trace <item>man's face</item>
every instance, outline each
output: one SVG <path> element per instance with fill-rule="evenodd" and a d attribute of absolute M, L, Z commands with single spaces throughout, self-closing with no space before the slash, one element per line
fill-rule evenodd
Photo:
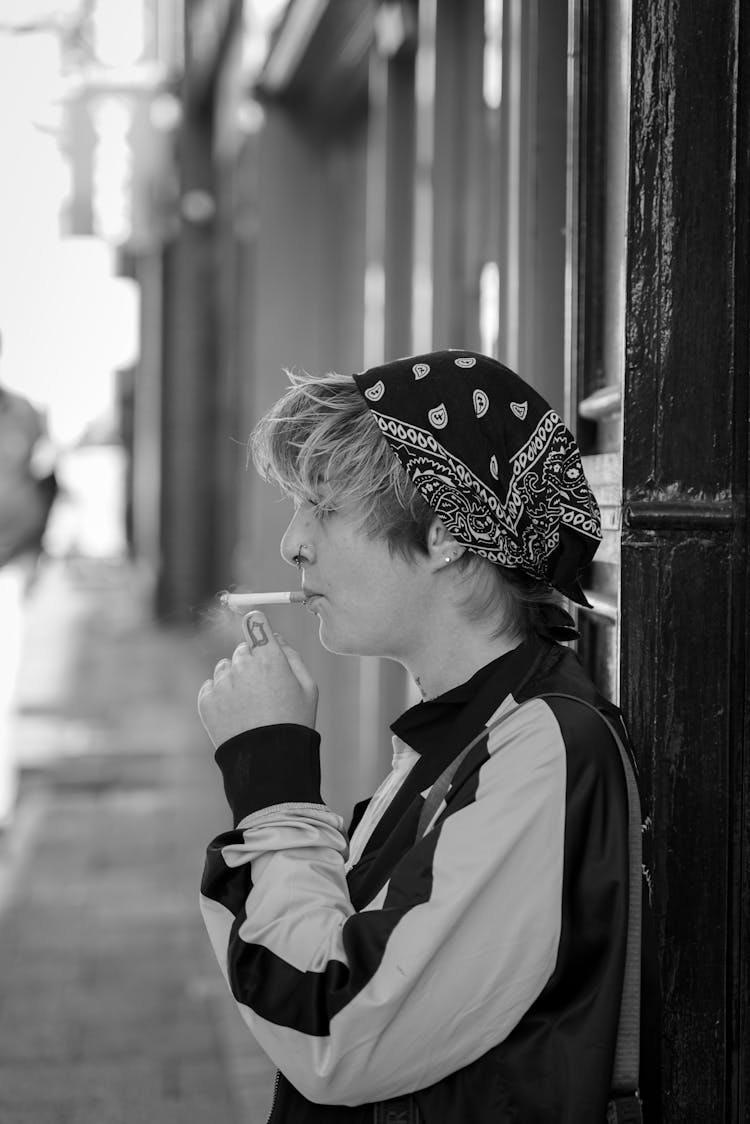
<path fill-rule="evenodd" d="M 317 516 L 312 505 L 304 504 L 297 509 L 281 541 L 281 554 L 288 562 L 298 554 L 302 554 L 301 575 L 304 589 L 312 595 L 308 608 L 318 617 L 321 644 L 332 652 L 396 658 L 406 657 L 418 640 L 429 604 L 428 586 L 418 564 L 390 552 L 385 542 L 368 538 L 354 518 L 340 514 Z"/>

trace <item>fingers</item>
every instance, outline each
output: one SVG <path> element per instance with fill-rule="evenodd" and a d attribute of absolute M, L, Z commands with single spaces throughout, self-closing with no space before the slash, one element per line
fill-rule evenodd
<path fill-rule="evenodd" d="M 215 746 L 242 730 L 283 722 L 294 722 L 314 728 L 318 695 L 317 687 L 297 652 L 273 631 L 264 613 L 254 611 L 243 618 L 242 627 L 245 640 L 236 646 L 232 657 L 219 660 L 215 666 L 213 678 L 206 680 L 198 691 L 198 714 Z"/>
<path fill-rule="evenodd" d="M 247 647 L 251 653 L 256 649 L 267 647 L 273 643 L 273 635 L 269 623 L 265 615 L 258 611 L 253 611 L 243 616 L 242 627 L 247 643 Z"/>
<path fill-rule="evenodd" d="M 317 693 L 317 686 L 297 651 L 288 644 L 281 635 L 273 631 L 264 613 L 254 609 L 243 618 L 243 631 L 247 639 L 247 648 L 251 656 L 258 656 L 261 652 L 270 654 L 276 651 L 284 656 L 292 672 L 302 688 L 308 693 Z"/>
<path fill-rule="evenodd" d="M 256 609 L 244 616 L 242 620 L 242 628 L 245 639 L 237 645 L 231 658 L 221 658 L 215 666 L 213 677 L 216 681 L 249 656 L 264 654 L 284 655 L 289 663 L 295 670 L 299 669 L 307 674 L 306 670 L 297 652 L 277 633 L 273 631 L 265 615 Z"/>
<path fill-rule="evenodd" d="M 317 690 L 317 685 L 310 674 L 298 652 L 293 648 L 278 634 L 274 634 L 278 644 L 286 658 L 292 671 L 303 689 L 308 691 Z"/>
<path fill-rule="evenodd" d="M 231 660 L 223 659 L 217 663 L 214 673 L 214 681 L 221 678 L 235 666 L 241 666 L 248 657 L 257 659 L 262 656 L 282 656 L 301 686 L 307 691 L 316 690 L 316 685 L 298 652 L 286 642 L 281 635 L 273 631 L 265 615 L 258 610 L 254 610 L 244 616 L 242 620 L 243 635 L 247 638 L 236 647 Z"/>
<path fill-rule="evenodd" d="M 204 715 L 204 710 L 208 702 L 211 693 L 215 685 L 214 678 L 209 678 L 203 682 L 198 692 L 197 699 L 197 709 L 199 715 L 205 726 Z"/>
<path fill-rule="evenodd" d="M 201 685 L 199 689 L 197 699 L 199 707 L 207 694 L 216 686 L 217 682 L 223 678 L 231 669 L 233 663 L 227 658 L 222 658 L 216 663 L 212 677 L 205 680 Z M 241 647 L 246 647 L 242 644 Z"/>

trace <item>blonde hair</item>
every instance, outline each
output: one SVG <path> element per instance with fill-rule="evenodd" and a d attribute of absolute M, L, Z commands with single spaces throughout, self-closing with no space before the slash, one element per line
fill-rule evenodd
<path fill-rule="evenodd" d="M 310 503 L 321 517 L 338 511 L 353 514 L 368 537 L 385 539 L 391 549 L 408 556 L 414 546 L 426 546 L 426 534 L 435 515 L 418 492 L 383 437 L 352 376 L 332 373 L 320 376 L 287 372 L 291 385 L 257 425 L 250 438 L 249 453 L 259 474 L 297 502 Z"/>
<path fill-rule="evenodd" d="M 429 529 L 438 514 L 426 503 L 386 441 L 352 376 L 333 373 L 318 376 L 287 371 L 290 385 L 284 395 L 265 413 L 249 438 L 248 453 L 260 475 L 298 503 L 310 503 L 321 518 L 334 513 L 350 514 L 368 537 L 385 541 L 389 549 L 408 559 L 420 552 L 426 553 Z M 534 631 L 537 606 L 557 600 L 549 586 L 518 571 L 509 571 L 467 550 L 454 564 L 464 578 L 467 589 L 464 608 L 469 619 L 486 622 L 497 616 L 502 625 L 495 630 L 526 636 Z"/>

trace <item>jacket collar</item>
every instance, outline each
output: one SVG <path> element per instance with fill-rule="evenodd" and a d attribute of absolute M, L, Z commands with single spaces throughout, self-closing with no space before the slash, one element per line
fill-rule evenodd
<path fill-rule="evenodd" d="M 525 684 L 532 679 L 545 658 L 556 645 L 538 636 L 484 666 L 465 683 L 434 699 L 409 708 L 391 727 L 394 734 L 421 754 L 370 836 L 359 862 L 347 875 L 353 902 L 358 909 L 371 900 L 385 882 L 399 857 L 413 842 L 422 802 L 419 798 L 435 781 L 450 762 L 481 730 L 509 694 L 518 695 Z"/>
<path fill-rule="evenodd" d="M 407 710 L 390 726 L 394 734 L 422 755 L 443 757 L 446 752 L 456 753 L 476 735 L 508 694 L 517 692 L 521 683 L 528 678 L 543 652 L 549 647 L 548 643 L 535 637 L 485 665 L 468 680 L 431 700 L 418 703 Z"/>

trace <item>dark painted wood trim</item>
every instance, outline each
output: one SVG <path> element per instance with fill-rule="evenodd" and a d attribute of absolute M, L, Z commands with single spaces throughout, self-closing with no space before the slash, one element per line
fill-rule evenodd
<path fill-rule="evenodd" d="M 731 501 L 706 502 L 697 500 L 684 499 L 679 501 L 662 502 L 646 500 L 629 500 L 624 507 L 624 526 L 634 530 L 644 529 L 662 531 L 666 533 L 685 528 L 709 528 L 713 530 L 730 530 L 738 516 L 735 506 Z"/>
<path fill-rule="evenodd" d="M 750 1001 L 750 732 L 748 725 L 748 361 L 750 205 L 749 93 L 746 68 L 750 45 L 750 0 L 690 5 L 673 0 L 633 0 L 633 28 L 623 469 L 624 525 L 622 544 L 622 703 L 640 759 L 645 811 L 653 821 L 654 896 L 664 995 L 664 1124 L 745 1124 L 750 1106 Z"/>

